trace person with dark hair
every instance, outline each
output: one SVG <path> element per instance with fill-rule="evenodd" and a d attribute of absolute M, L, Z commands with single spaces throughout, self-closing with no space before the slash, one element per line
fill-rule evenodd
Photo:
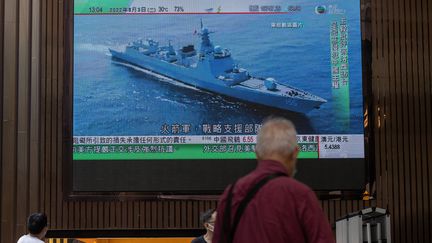
<path fill-rule="evenodd" d="M 265 121 L 258 134 L 255 150 L 258 161 L 256 169 L 227 187 L 219 202 L 217 212 L 218 218 L 213 236 L 213 243 L 280 243 L 284 242 L 307 243 L 334 243 L 334 238 L 329 223 L 322 210 L 315 194 L 311 189 L 293 178 L 296 170 L 297 157 L 299 150 L 297 143 L 297 135 L 294 125 L 289 121 L 283 118 L 272 118 Z"/>
<path fill-rule="evenodd" d="M 201 214 L 200 220 L 202 224 L 206 230 L 206 234 L 196 238 L 191 241 L 191 243 L 211 243 L 212 241 L 213 234 L 215 221 L 216 221 L 216 213 L 215 209 L 209 209 Z"/>
<path fill-rule="evenodd" d="M 16 242 L 19 243 L 41 243 L 45 242 L 43 240 L 47 232 L 48 228 L 48 224 L 47 217 L 45 213 L 34 213 L 29 216 L 27 222 L 27 228 L 29 232 L 29 234 L 24 235 Z"/>

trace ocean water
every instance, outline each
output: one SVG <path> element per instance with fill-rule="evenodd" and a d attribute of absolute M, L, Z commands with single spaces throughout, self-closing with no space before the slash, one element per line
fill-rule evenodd
<path fill-rule="evenodd" d="M 346 120 L 341 121 L 332 94 L 331 86 L 329 32 L 330 21 L 336 16 L 313 14 L 313 6 L 305 6 L 300 14 L 292 15 L 249 15 L 245 14 L 225 15 L 191 15 L 75 16 L 74 25 L 74 81 L 73 136 L 119 135 L 161 135 L 161 125 L 188 124 L 192 127 L 191 134 L 203 134 L 201 124 L 257 124 L 270 115 L 282 116 L 292 120 L 300 134 L 363 134 L 363 121 L 361 67 L 361 46 L 358 10 L 347 8 L 347 19 L 349 30 L 350 104 L 350 113 L 346 115 Z M 306 114 L 301 114 L 252 104 L 194 88 L 160 76 L 139 68 L 113 60 L 109 54 L 108 48 L 122 46 L 137 39 L 151 38 L 164 45 L 171 41 L 175 48 L 188 44 L 194 44 L 199 48 L 199 36 L 194 35 L 195 30 L 199 31 L 201 18 L 206 27 L 215 32 L 211 36 L 212 43 L 230 49 L 234 59 L 254 76 L 271 77 L 319 96 L 327 100 L 321 107 Z M 271 22 L 303 22 L 303 29 L 271 29 Z"/>

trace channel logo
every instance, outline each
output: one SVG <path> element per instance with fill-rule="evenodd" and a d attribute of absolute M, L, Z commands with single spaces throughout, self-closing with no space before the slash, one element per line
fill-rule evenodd
<path fill-rule="evenodd" d="M 318 14 L 322 14 L 326 13 L 327 9 L 326 10 L 326 6 L 322 5 L 318 5 L 320 6 L 316 6 L 315 9 L 315 13 Z"/>

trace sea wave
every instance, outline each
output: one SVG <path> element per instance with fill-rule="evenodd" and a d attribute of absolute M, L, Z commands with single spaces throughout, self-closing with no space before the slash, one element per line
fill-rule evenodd
<path fill-rule="evenodd" d="M 187 105 L 181 103 L 170 99 L 165 98 L 160 96 L 156 96 L 155 99 L 160 101 L 167 102 L 172 104 L 179 105 L 184 108 L 187 108 Z"/>
<path fill-rule="evenodd" d="M 78 43 L 74 45 L 75 50 L 88 51 L 99 52 L 103 53 L 107 53 L 109 52 L 108 48 L 110 48 L 106 45 L 97 44 L 87 43 Z"/>

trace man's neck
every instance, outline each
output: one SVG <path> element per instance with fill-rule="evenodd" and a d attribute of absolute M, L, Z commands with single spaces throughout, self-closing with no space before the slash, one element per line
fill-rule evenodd
<path fill-rule="evenodd" d="M 212 232 L 208 232 L 204 235 L 204 239 L 207 243 L 211 243 L 212 241 L 213 233 Z"/>
<path fill-rule="evenodd" d="M 41 240 L 40 235 L 41 234 L 35 234 L 29 233 L 30 236 L 38 239 Z"/>
<path fill-rule="evenodd" d="M 286 159 L 281 158 L 283 157 L 274 156 L 272 157 L 271 157 L 263 159 L 258 159 L 261 160 L 274 161 L 279 163 L 285 168 L 288 175 L 291 176 L 292 176 L 293 170 L 293 168 L 291 168 L 287 165 L 293 164 L 291 163 L 293 162 Z"/>

